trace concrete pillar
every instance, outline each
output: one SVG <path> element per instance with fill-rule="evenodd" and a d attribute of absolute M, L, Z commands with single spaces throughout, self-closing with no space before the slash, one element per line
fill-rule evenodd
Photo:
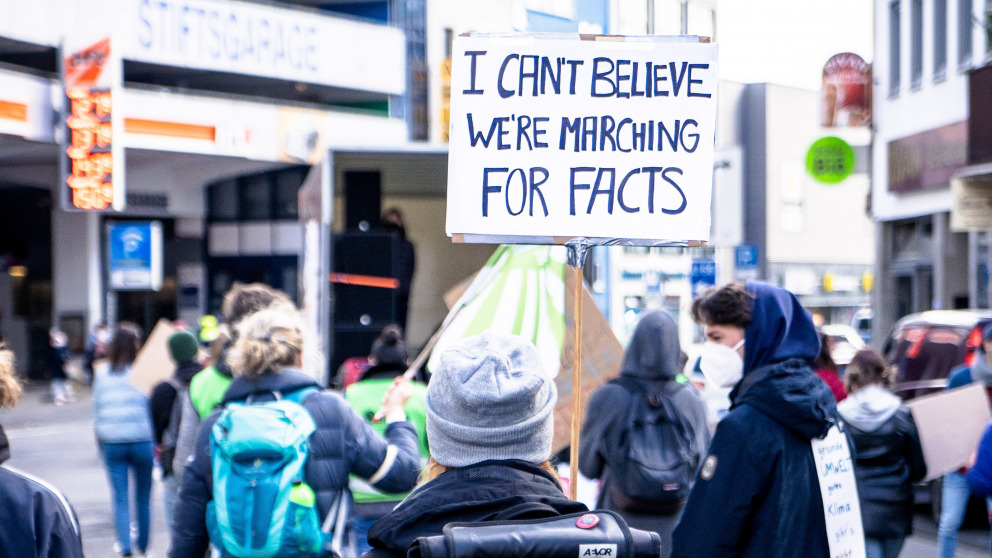
<path fill-rule="evenodd" d="M 59 315 L 70 313 L 86 315 L 87 329 L 104 318 L 104 297 L 101 236 L 100 225 L 101 221 L 100 214 L 93 212 L 68 212 L 56 209 L 52 213 L 53 262 L 53 324 Z"/>

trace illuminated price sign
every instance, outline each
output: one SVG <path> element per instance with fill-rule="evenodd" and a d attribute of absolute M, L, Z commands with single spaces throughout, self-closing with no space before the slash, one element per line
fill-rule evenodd
<path fill-rule="evenodd" d="M 827 184 L 836 184 L 847 178 L 854 171 L 855 157 L 853 148 L 846 142 L 838 137 L 823 137 L 814 142 L 807 153 L 806 164 L 807 171 L 817 181 Z"/>
<path fill-rule="evenodd" d="M 66 177 L 64 181 L 66 209 L 91 210 L 107 209 L 114 201 L 114 158 L 112 152 L 113 137 L 111 120 L 112 102 L 110 90 L 75 86 L 66 88 L 69 109 L 65 122 L 67 129 L 68 144 L 65 153 L 68 160 Z"/>

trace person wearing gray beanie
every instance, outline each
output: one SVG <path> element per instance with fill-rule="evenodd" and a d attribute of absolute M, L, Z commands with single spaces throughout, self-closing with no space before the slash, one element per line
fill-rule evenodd
<path fill-rule="evenodd" d="M 372 547 L 366 558 L 404 557 L 416 538 L 442 534 L 443 527 L 451 522 L 480 522 L 546 518 L 586 511 L 586 505 L 567 499 L 550 463 L 554 409 L 558 396 L 552 377 L 545 371 L 536 348 L 522 337 L 487 331 L 480 335 L 464 339 L 440 355 L 438 370 L 434 371 L 427 391 L 427 437 L 431 459 L 422 477 L 427 480 L 390 513 L 375 523 L 369 531 L 368 540 Z"/>
<path fill-rule="evenodd" d="M 445 467 L 461 467 L 491 459 L 517 459 L 541 464 L 550 457 L 553 432 L 553 412 L 557 399 L 556 388 L 549 375 L 543 370 L 538 352 L 533 345 L 518 337 L 486 332 L 479 336 L 467 339 L 441 356 L 440 369 L 432 378 L 427 394 L 427 431 L 432 457 Z"/>

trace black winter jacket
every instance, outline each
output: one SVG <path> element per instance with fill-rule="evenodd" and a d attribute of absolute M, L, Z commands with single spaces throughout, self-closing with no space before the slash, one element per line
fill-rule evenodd
<path fill-rule="evenodd" d="M 710 439 L 705 407 L 694 388 L 687 386 L 679 387 L 675 379 L 680 370 L 680 350 L 677 325 L 670 315 L 662 311 L 652 311 L 642 317 L 626 350 L 620 375 L 641 384 L 644 393 L 632 393 L 620 385 L 611 382 L 597 389 L 589 401 L 587 417 L 581 432 L 579 460 L 579 469 L 586 476 L 593 479 L 603 479 L 596 508 L 617 511 L 631 527 L 658 532 L 667 551 L 677 515 L 662 516 L 642 514 L 619 510 L 613 503 L 610 493 L 612 482 L 611 470 L 620 466 L 619 459 L 625 459 L 621 447 L 630 412 L 636 398 L 645 398 L 647 393 L 661 391 L 670 394 L 674 403 L 690 430 L 689 434 L 697 453 L 697 468 L 706 454 Z"/>
<path fill-rule="evenodd" d="M 751 323 L 745 329 L 744 377 L 731 393 L 732 409 L 718 424 L 706 458 L 673 535 L 673 558 L 703 557 L 778 558 L 828 558 L 829 547 L 818 479 L 810 440 L 825 436 L 832 425 L 838 422 L 835 399 L 826 384 L 816 376 L 810 365 L 820 350 L 820 341 L 808 313 L 789 291 L 766 284 L 749 282 L 746 289 L 755 297 Z"/>
<path fill-rule="evenodd" d="M 586 506 L 566 498 L 558 481 L 549 473 L 533 463 L 516 460 L 484 461 L 483 462 L 443 473 L 435 479 L 419 487 L 392 511 L 373 525 L 367 539 L 374 549 L 362 555 L 366 558 L 386 558 L 406 556 L 407 550 L 418 537 L 441 535 L 445 525 L 454 522 L 474 522 L 505 521 L 546 518 L 586 511 Z"/>
<path fill-rule="evenodd" d="M 853 394 L 838 407 L 854 444 L 855 471 L 864 530 L 867 537 L 880 539 L 905 537 L 912 533 L 913 509 L 913 483 L 925 477 L 927 470 L 916 426 L 909 409 L 898 405 L 898 398 L 889 394 L 895 405 L 892 410 L 873 421 L 867 420 L 865 413 L 855 416 L 852 403 L 857 402 L 861 394 L 870 390 L 882 390 L 876 387 L 870 387 Z M 858 408 L 863 408 L 870 402 L 866 401 Z"/>
<path fill-rule="evenodd" d="M 0 558 L 83 558 L 83 552 L 79 524 L 75 514 L 65 497 L 56 489 L 40 480 L 2 466 L 0 470 Z M 5 433 L 0 426 L 0 465 L 10 457 L 9 444 Z"/>
<path fill-rule="evenodd" d="M 352 473 L 366 479 L 381 476 L 374 486 L 385 492 L 399 493 L 409 491 L 415 484 L 420 469 L 416 430 L 408 421 L 390 423 L 385 430 L 385 440 L 377 435 L 366 422 L 353 411 L 342 397 L 332 391 L 321 391 L 306 398 L 302 404 L 311 414 L 318 428 L 310 437 L 311 452 L 305 467 L 304 481 L 312 487 L 317 497 L 317 507 L 320 518 L 326 515 L 339 491 L 348 487 L 348 475 Z M 210 453 L 210 432 L 223 409 L 217 409 L 202 423 L 192 460 L 186 466 L 175 511 L 176 526 L 169 555 L 173 558 L 203 556 L 209 543 L 205 520 L 206 508 L 212 496 L 212 471 Z M 285 369 L 279 373 L 267 372 L 254 382 L 242 377 L 235 378 L 225 396 L 224 403 L 244 400 L 250 395 L 256 395 L 262 401 L 274 391 L 286 394 L 310 387 L 319 387 L 312 379 L 293 369 Z M 394 457 L 387 471 L 379 471 L 386 463 L 388 456 Z M 387 451 L 387 445 L 396 449 Z"/>

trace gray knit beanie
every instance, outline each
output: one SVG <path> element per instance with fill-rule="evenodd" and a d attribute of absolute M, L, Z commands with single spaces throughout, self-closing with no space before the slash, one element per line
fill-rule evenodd
<path fill-rule="evenodd" d="M 426 398 L 427 419 L 426 423 L 430 452 L 435 461 L 447 467 L 462 467 L 488 460 L 518 459 L 540 464 L 550 458 L 553 433 L 553 412 L 557 399 L 556 386 L 543 369 L 538 352 L 532 344 L 519 337 L 486 331 L 482 335 L 465 339 L 441 354 L 439 369 L 432 375 Z"/>

